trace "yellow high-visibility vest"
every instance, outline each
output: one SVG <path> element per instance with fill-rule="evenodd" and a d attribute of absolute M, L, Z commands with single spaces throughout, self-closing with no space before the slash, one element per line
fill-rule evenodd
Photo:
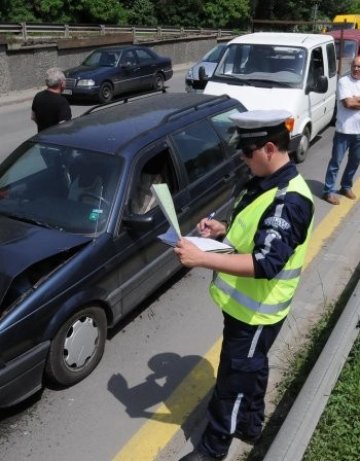
<path fill-rule="evenodd" d="M 210 293 L 214 301 L 220 308 L 231 316 L 250 325 L 269 324 L 277 323 L 288 314 L 293 297 L 298 284 L 313 223 L 312 219 L 305 241 L 297 247 L 283 269 L 271 280 L 248 277 L 235 276 L 220 272 L 216 273 L 210 287 Z M 282 189 L 275 187 L 263 193 L 239 213 L 235 218 L 227 234 L 225 241 L 234 247 L 235 251 L 240 254 L 251 254 L 254 247 L 254 238 L 259 222 L 265 211 L 273 202 L 276 197 L 280 198 L 285 196 L 287 192 L 296 192 L 307 198 L 313 203 L 312 195 L 302 175 L 298 175 L 290 180 L 286 188 Z M 281 217 L 278 224 L 281 225 Z"/>

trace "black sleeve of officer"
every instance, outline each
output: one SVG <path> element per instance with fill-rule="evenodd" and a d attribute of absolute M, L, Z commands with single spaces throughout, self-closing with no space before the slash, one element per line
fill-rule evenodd
<path fill-rule="evenodd" d="M 294 192 L 289 192 L 281 202 L 275 200 L 265 212 L 260 221 L 254 240 L 255 246 L 252 254 L 254 263 L 255 273 L 255 278 L 261 278 L 272 279 L 281 271 L 293 253 L 297 246 L 305 241 L 314 210 L 313 204 L 306 197 Z"/>

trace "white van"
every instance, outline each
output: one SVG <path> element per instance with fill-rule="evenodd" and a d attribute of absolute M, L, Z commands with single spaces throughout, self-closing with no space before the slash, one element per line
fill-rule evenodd
<path fill-rule="evenodd" d="M 294 155 L 295 161 L 300 162 L 304 161 L 311 140 L 330 123 L 334 115 L 336 86 L 337 81 L 335 48 L 333 39 L 330 35 L 316 34 L 284 33 L 264 33 L 260 32 L 241 36 L 230 41 L 225 52 L 214 73 L 210 78 L 204 91 L 205 94 L 219 95 L 226 94 L 239 100 L 248 110 L 269 109 L 285 109 L 293 113 L 294 121 L 290 150 Z"/>

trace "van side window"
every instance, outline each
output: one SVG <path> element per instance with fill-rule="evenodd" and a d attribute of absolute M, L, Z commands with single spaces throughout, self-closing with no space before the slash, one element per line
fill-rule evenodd
<path fill-rule="evenodd" d="M 171 193 L 173 195 L 179 190 L 179 186 L 171 156 L 169 150 L 165 150 L 150 158 L 146 163 L 141 166 L 139 175 L 138 175 L 131 193 L 130 202 L 130 211 L 135 214 L 144 214 L 153 209 L 156 205 L 155 197 L 151 191 L 151 185 L 154 184 L 167 183 Z"/>
<path fill-rule="evenodd" d="M 328 62 L 328 72 L 329 78 L 334 77 L 332 76 L 336 75 L 336 61 L 335 48 L 333 44 L 329 44 L 326 46 L 326 50 Z"/>
<path fill-rule="evenodd" d="M 322 49 L 323 48 L 319 47 L 313 50 L 311 54 L 310 66 L 309 68 L 308 83 L 310 87 L 314 88 L 317 84 L 319 77 L 324 75 L 324 63 Z"/>
<path fill-rule="evenodd" d="M 208 122 L 204 120 L 189 127 L 173 135 L 173 140 L 181 158 L 182 158 L 190 181 L 194 181 L 203 176 L 225 160 L 225 154 L 222 149 L 220 140 L 215 131 Z"/>

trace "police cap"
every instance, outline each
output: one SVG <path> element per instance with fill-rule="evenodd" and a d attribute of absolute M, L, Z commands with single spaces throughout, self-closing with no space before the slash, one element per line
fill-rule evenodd
<path fill-rule="evenodd" d="M 239 113 L 230 116 L 231 120 L 233 120 L 237 128 L 238 140 L 238 147 L 254 143 L 265 142 L 267 138 L 271 138 L 272 135 L 280 133 L 285 130 L 289 130 L 285 122 L 291 117 L 291 113 L 285 110 L 253 110 Z"/>

